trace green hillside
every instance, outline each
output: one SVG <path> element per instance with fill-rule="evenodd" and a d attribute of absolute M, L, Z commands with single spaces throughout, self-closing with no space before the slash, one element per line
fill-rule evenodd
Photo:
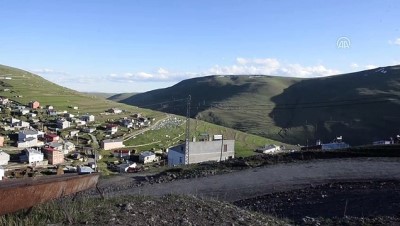
<path fill-rule="evenodd" d="M 306 79 L 264 76 L 210 76 L 185 80 L 171 87 L 143 93 L 121 100 L 120 102 L 148 108 L 182 115 L 186 114 L 185 101 L 175 101 L 191 95 L 192 99 L 192 116 L 197 118 L 243 131 L 294 144 L 301 144 L 314 143 L 316 139 L 321 139 L 326 143 L 341 135 L 352 145 L 367 143 L 380 139 L 388 139 L 400 133 L 400 108 L 399 104 L 400 86 L 400 66 L 394 66 L 321 78 Z"/>
<path fill-rule="evenodd" d="M 53 106 L 58 110 L 66 110 L 71 113 L 78 114 L 90 113 L 96 115 L 96 122 L 104 122 L 108 120 L 118 119 L 122 117 L 131 115 L 138 112 L 148 117 L 153 117 L 157 119 L 166 118 L 165 113 L 136 107 L 104 99 L 104 98 L 82 93 L 57 85 L 46 80 L 39 76 L 26 71 L 6 66 L 0 65 L 0 96 L 9 98 L 22 104 L 27 104 L 33 100 L 39 101 L 42 106 L 49 105 Z M 237 139 L 236 146 L 236 151 L 239 156 L 245 156 L 253 154 L 253 150 L 257 147 L 270 143 L 277 143 L 277 142 L 258 136 L 248 134 L 228 128 L 215 125 L 199 120 L 193 120 L 191 128 L 191 133 L 194 137 L 201 133 L 218 134 L 224 134 L 226 138 Z M 173 137 L 172 133 L 181 134 L 186 130 L 184 125 L 173 128 L 164 128 L 156 130 L 151 130 L 133 139 L 128 140 L 125 144 L 134 146 L 139 145 L 141 146 L 140 150 L 147 150 L 152 147 L 165 148 L 172 143 L 166 139 L 166 135 L 171 135 L 168 137 Z M 116 107 L 124 110 L 124 113 L 116 115 L 110 115 L 100 114 L 111 107 Z M 157 140 L 162 146 L 143 145 Z M 76 111 L 70 106 L 78 106 Z M 4 79 L 6 77 L 11 79 Z M 184 139 L 184 137 L 178 139 Z"/>

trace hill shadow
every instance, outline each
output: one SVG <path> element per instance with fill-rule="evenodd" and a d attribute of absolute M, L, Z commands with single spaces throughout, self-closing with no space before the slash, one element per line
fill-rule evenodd
<path fill-rule="evenodd" d="M 385 74 L 379 69 L 322 78 L 304 80 L 286 88 L 282 94 L 275 96 L 271 99 L 276 105 L 269 115 L 274 121 L 277 126 L 284 129 L 280 139 L 303 144 L 307 142 L 313 143 L 316 139 L 320 139 L 324 142 L 329 142 L 337 136 L 343 136 L 346 142 L 357 145 L 370 143 L 375 140 L 388 139 L 400 133 L 400 69 L 388 67 L 384 70 Z"/>

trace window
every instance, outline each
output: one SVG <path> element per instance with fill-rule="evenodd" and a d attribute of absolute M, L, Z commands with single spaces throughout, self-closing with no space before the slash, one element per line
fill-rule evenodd
<path fill-rule="evenodd" d="M 227 144 L 224 144 L 224 152 L 227 152 Z"/>

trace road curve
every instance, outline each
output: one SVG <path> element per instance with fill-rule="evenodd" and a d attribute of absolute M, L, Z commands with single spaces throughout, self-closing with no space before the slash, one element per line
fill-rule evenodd
<path fill-rule="evenodd" d="M 382 180 L 400 180 L 400 158 L 354 158 L 352 159 L 340 159 L 318 160 L 307 162 L 283 164 L 272 165 L 260 168 L 256 168 L 225 174 L 194 179 L 178 180 L 171 182 L 144 186 L 114 193 L 108 193 L 109 196 L 134 194 L 158 196 L 158 195 L 175 194 L 196 195 L 202 197 L 211 197 L 226 201 L 234 201 L 266 194 L 278 191 L 285 191 L 306 186 L 332 182 L 337 181 Z"/>

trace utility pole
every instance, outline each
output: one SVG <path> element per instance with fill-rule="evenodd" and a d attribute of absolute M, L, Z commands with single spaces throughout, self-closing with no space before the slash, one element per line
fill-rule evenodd
<path fill-rule="evenodd" d="M 190 133 L 190 107 L 191 97 L 189 94 L 187 101 L 187 106 L 186 123 L 186 132 L 185 149 L 185 164 L 189 164 L 189 151 Z"/>

